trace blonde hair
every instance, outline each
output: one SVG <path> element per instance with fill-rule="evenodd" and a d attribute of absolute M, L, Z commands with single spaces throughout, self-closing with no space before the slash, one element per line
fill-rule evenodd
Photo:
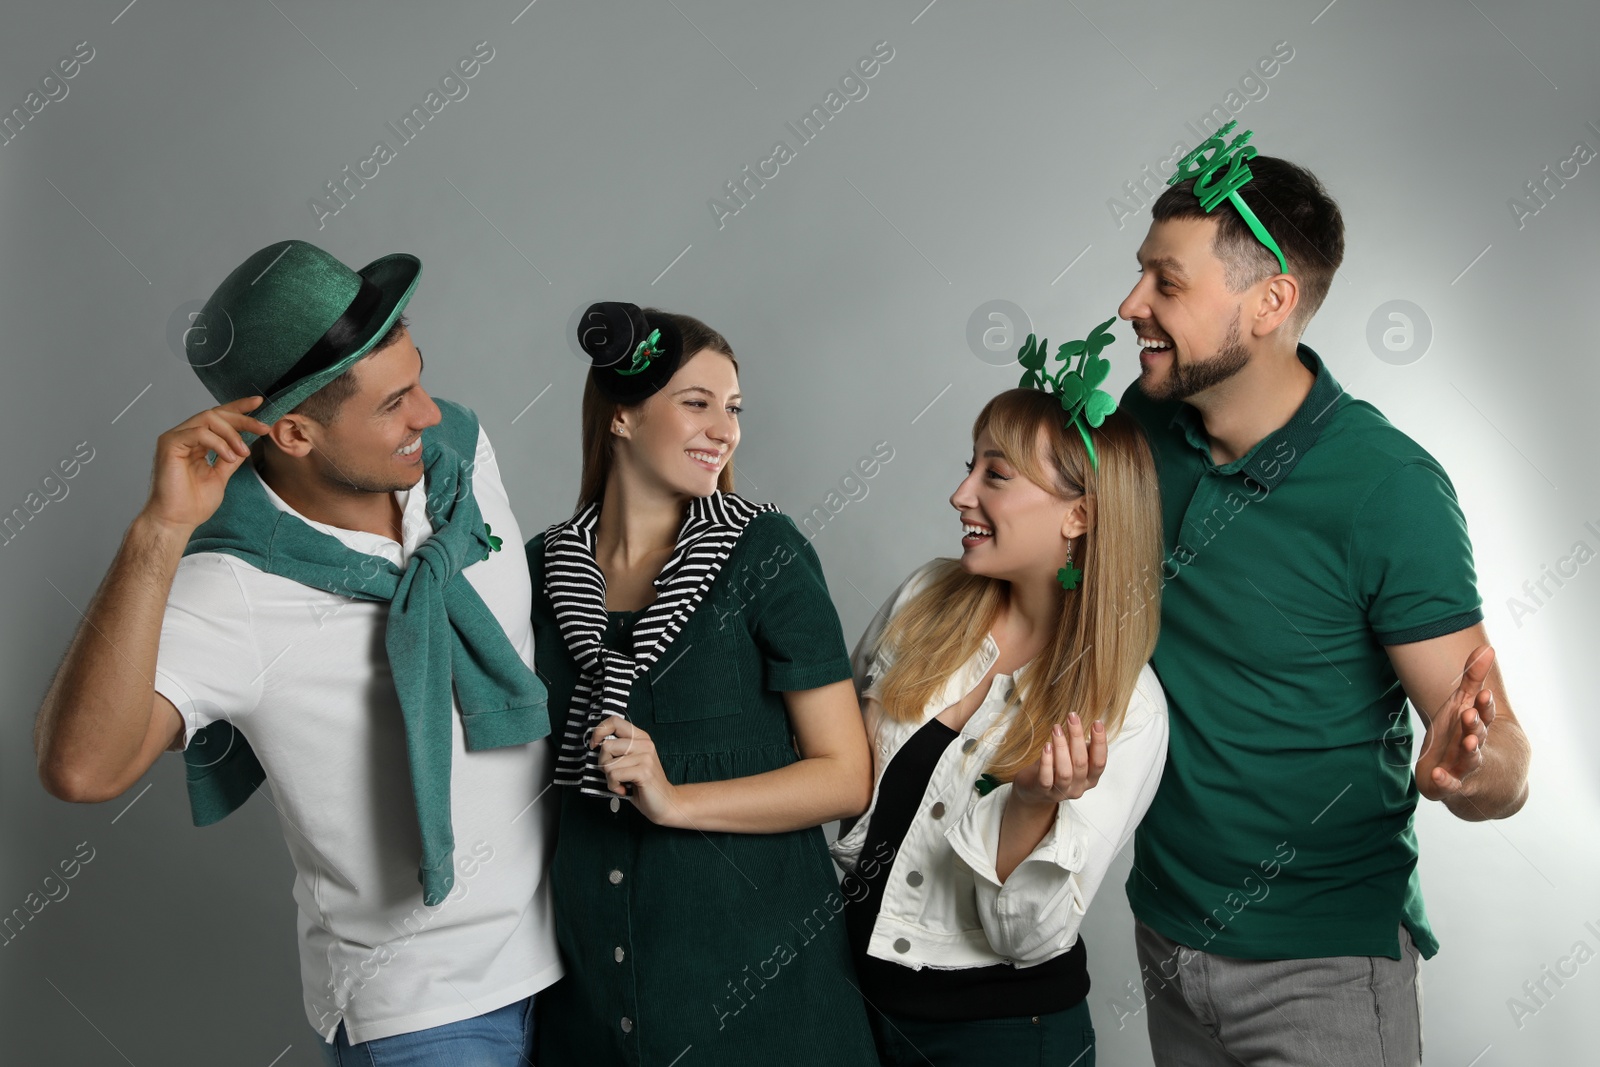
<path fill-rule="evenodd" d="M 1075 592 L 1060 591 L 1060 614 L 1052 633 L 1008 699 L 1004 711 L 1018 710 L 988 765 L 988 772 L 1005 782 L 1038 758 L 1053 726 L 1076 710 L 1086 729 L 1095 719 L 1104 722 L 1109 738 L 1117 733 L 1141 670 L 1154 651 L 1159 626 L 1159 588 L 1149 589 L 1148 576 L 1158 571 L 1162 556 L 1159 485 L 1151 453 L 1141 430 L 1130 416 L 1116 411 L 1091 432 L 1100 466 L 1094 469 L 1077 428 L 1065 424 L 1058 400 L 1040 390 L 1012 389 L 988 401 L 973 426 L 974 441 L 985 431 L 1022 476 L 1064 499 L 1084 495 L 1091 520 L 1073 560 L 1084 572 Z M 920 721 L 927 703 L 977 650 L 996 621 L 1009 592 L 1006 581 L 967 573 L 956 560 L 941 560 L 931 583 L 893 616 L 880 641 L 898 650 L 882 681 L 880 700 L 885 716 L 898 721 Z"/>
<path fill-rule="evenodd" d="M 652 398 L 647 398 L 630 405 L 609 399 L 597 388 L 592 370 L 586 378 L 581 410 L 582 461 L 578 510 L 603 498 L 614 460 L 615 437 L 610 432 L 611 422 L 617 412 L 625 408 L 637 410 Z M 677 326 L 683 341 L 682 360 L 686 362 L 700 351 L 708 348 L 726 355 L 738 373 L 738 362 L 727 339 L 696 318 L 644 307 L 643 312 L 647 324 L 653 328 L 668 319 Z M 724 466 L 718 477 L 718 490 L 725 492 L 734 491 L 734 470 L 731 462 Z"/>

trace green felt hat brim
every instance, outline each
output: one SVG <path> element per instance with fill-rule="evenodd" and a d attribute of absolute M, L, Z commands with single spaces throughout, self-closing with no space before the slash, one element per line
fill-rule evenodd
<path fill-rule="evenodd" d="M 411 298 L 420 277 L 421 263 L 417 257 L 404 253 L 395 253 L 379 258 L 356 272 L 378 287 L 383 294 L 373 320 L 376 324 L 368 338 L 353 352 L 326 368 L 291 384 L 265 400 L 250 416 L 271 425 L 347 370 L 371 351 L 393 325 Z M 259 435 L 246 432 L 241 434 L 247 446 L 251 444 Z"/>

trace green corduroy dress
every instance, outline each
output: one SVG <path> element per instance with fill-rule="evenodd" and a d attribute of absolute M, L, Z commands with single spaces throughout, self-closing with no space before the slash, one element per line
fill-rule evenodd
<path fill-rule="evenodd" d="M 559 826 L 552 876 L 558 935 L 567 976 L 539 996 L 539 1067 L 622 1064 L 665 1067 L 678 1063 L 873 1066 L 878 1061 L 848 952 L 839 888 L 820 828 L 773 834 L 740 834 L 664 828 L 648 821 L 627 799 L 603 800 L 560 785 Z M 710 591 L 654 669 L 633 685 L 627 714 L 655 743 L 668 779 L 675 783 L 730 779 L 774 770 L 797 761 L 782 692 L 815 688 L 852 677 L 847 649 L 817 556 L 791 520 L 780 513 L 763 513 L 748 525 Z M 549 689 L 554 739 L 565 735 L 565 716 L 578 675 L 543 587 L 543 534 L 528 542 L 537 666 Z M 625 649 L 636 612 L 609 612 L 606 646 Z"/>

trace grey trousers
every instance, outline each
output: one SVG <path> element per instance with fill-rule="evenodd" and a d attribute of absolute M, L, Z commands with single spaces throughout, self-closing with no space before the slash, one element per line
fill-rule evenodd
<path fill-rule="evenodd" d="M 1421 1063 L 1421 991 L 1419 954 L 1403 925 L 1400 931 L 1402 958 L 1355 956 L 1275 960 L 1246 960 L 1219 956 L 1181 946 L 1136 920 L 1136 944 L 1144 982 L 1148 1031 L 1156 1067 L 1413 1067 Z"/>

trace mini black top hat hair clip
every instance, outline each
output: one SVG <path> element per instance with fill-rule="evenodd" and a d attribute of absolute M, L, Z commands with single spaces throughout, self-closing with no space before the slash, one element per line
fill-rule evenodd
<path fill-rule="evenodd" d="M 654 394 L 673 376 L 682 360 L 682 341 L 678 327 L 668 319 L 650 320 L 639 306 L 629 303 L 608 301 L 593 303 L 580 319 L 577 328 L 579 345 L 592 361 L 591 374 L 598 388 L 607 398 L 620 403 L 636 403 Z"/>

